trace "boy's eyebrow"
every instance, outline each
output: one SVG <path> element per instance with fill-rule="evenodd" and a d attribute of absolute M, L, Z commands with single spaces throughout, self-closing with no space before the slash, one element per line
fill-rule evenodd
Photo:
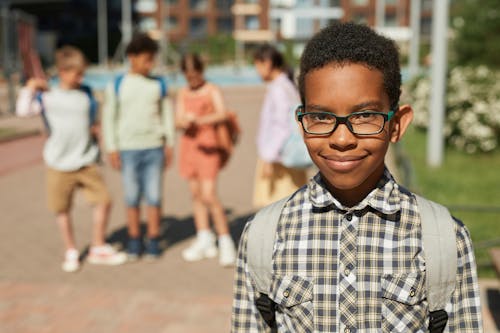
<path fill-rule="evenodd" d="M 383 103 L 381 101 L 375 100 L 371 100 L 373 101 L 368 101 L 357 104 L 351 107 L 351 112 L 355 112 L 361 109 L 368 107 L 376 108 L 382 111 L 383 107 Z M 317 111 L 321 111 L 335 113 L 330 109 L 327 107 L 315 104 L 306 104 L 307 109 L 312 109 Z"/>
<path fill-rule="evenodd" d="M 382 102 L 377 100 L 372 100 L 374 101 L 368 101 L 360 103 L 352 107 L 353 110 L 358 110 L 367 107 L 374 107 L 379 109 L 383 109 L 383 104 Z"/>

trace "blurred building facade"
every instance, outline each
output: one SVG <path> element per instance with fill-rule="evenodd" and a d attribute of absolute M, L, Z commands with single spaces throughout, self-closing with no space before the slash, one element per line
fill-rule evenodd
<path fill-rule="evenodd" d="M 352 21 L 377 27 L 394 39 L 401 40 L 407 39 L 409 34 L 408 28 L 410 23 L 410 6 L 411 0 L 386 0 L 382 1 L 384 8 L 383 27 L 377 21 L 377 6 L 381 0 L 137 0 L 136 7 L 140 29 L 155 32 L 164 31 L 168 40 L 176 42 L 185 39 L 197 39 L 221 33 L 232 33 L 237 41 L 252 42 L 279 40 L 305 41 L 322 28 L 335 21 Z M 421 0 L 421 31 L 424 37 L 430 35 L 432 0 Z"/>

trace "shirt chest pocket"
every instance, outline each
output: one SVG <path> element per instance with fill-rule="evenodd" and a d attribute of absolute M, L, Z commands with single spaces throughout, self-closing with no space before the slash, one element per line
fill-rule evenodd
<path fill-rule="evenodd" d="M 386 274 L 382 276 L 381 283 L 382 309 L 382 332 L 426 332 L 427 318 L 427 306 L 425 288 L 425 272 L 412 272 L 400 274 Z"/>
<path fill-rule="evenodd" d="M 277 318 L 278 326 L 284 326 L 288 331 L 303 332 L 311 332 L 314 330 L 313 323 L 313 284 L 309 279 L 298 276 L 283 276 L 274 278 L 271 288 L 270 298 L 276 303 L 277 307 L 276 312 L 283 314 L 282 319 L 277 313 Z"/>

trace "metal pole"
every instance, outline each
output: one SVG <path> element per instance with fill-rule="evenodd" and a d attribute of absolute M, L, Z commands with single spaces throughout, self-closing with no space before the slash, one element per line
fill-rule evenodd
<path fill-rule="evenodd" d="M 99 64 L 104 67 L 107 67 L 108 53 L 108 44 L 107 13 L 107 0 L 97 0 L 98 22 L 98 44 L 99 60 Z"/>
<path fill-rule="evenodd" d="M 376 3 L 375 16 L 376 14 L 376 27 L 383 28 L 385 25 L 385 10 L 386 6 L 385 4 L 385 0 L 377 0 Z"/>
<path fill-rule="evenodd" d="M 432 38 L 432 55 L 431 84 L 431 97 L 429 111 L 430 118 L 429 123 L 429 129 L 427 147 L 427 161 L 430 166 L 436 167 L 442 164 L 443 157 L 444 140 L 443 133 L 445 109 L 447 54 L 447 36 L 449 5 L 449 0 L 443 0 L 439 1 L 434 1 L 433 5 Z"/>
<path fill-rule="evenodd" d="M 420 42 L 420 27 L 421 5 L 421 0 L 411 0 L 411 30 L 412 34 L 410 42 L 409 65 L 409 74 L 410 78 L 411 78 L 417 75 L 419 70 L 419 64 Z"/>
<path fill-rule="evenodd" d="M 121 24 L 122 36 L 122 41 L 123 53 L 125 53 L 125 49 L 132 37 L 132 13 L 131 0 L 122 0 L 122 20 Z"/>
<path fill-rule="evenodd" d="M 7 110 L 10 114 L 15 112 L 15 87 L 12 76 L 14 63 L 12 60 L 12 53 L 10 49 L 11 30 L 10 27 L 10 14 L 9 7 L 10 7 L 8 2 L 3 2 L 1 6 L 2 34 L 2 55 L 3 61 L 2 65 L 5 78 L 7 82 Z"/>
<path fill-rule="evenodd" d="M 168 40 L 167 35 L 169 27 L 168 28 L 169 10 L 169 4 L 164 2 L 165 1 L 160 1 L 158 10 L 160 14 L 159 17 L 159 23 L 158 27 L 160 35 L 159 38 L 160 49 L 159 56 L 159 66 L 163 72 L 164 71 L 167 63 L 166 58 L 167 58 L 167 54 Z"/>

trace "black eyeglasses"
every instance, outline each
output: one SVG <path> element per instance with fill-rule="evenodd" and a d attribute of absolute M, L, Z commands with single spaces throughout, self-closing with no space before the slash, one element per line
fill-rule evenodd
<path fill-rule="evenodd" d="M 380 133 L 383 129 L 387 121 L 391 120 L 395 113 L 395 111 L 391 110 L 387 113 L 367 110 L 367 111 L 356 112 L 344 117 L 336 115 L 330 112 L 322 111 L 316 111 L 308 112 L 304 106 L 301 105 L 297 107 L 296 113 L 298 121 L 302 124 L 303 129 L 307 133 L 315 135 L 327 135 L 333 133 L 337 128 L 339 124 L 345 124 L 352 133 L 358 135 L 374 135 Z"/>

